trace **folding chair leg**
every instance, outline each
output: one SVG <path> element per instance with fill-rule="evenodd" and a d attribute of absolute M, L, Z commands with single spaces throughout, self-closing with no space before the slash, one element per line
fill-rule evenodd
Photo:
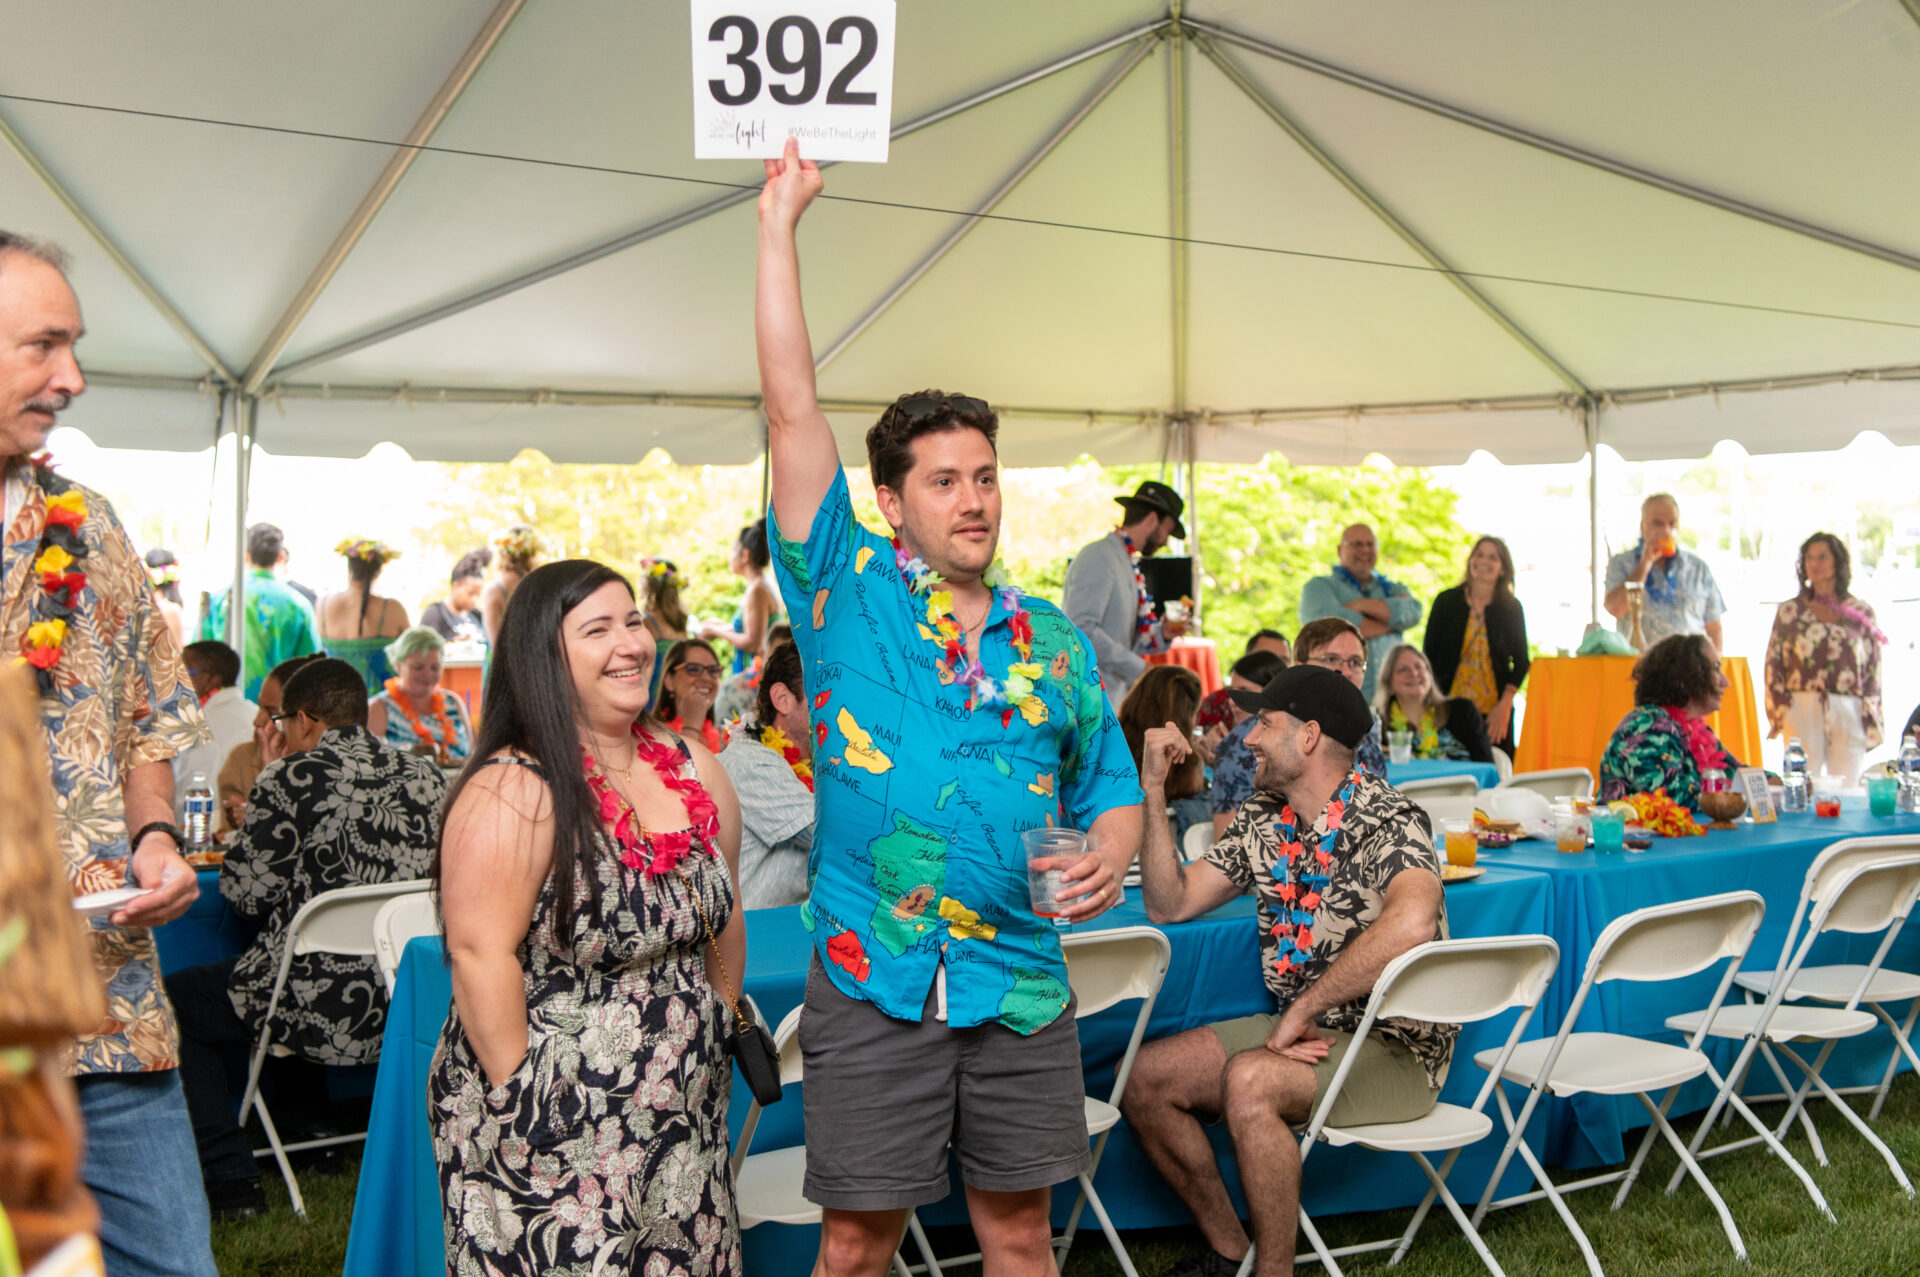
<path fill-rule="evenodd" d="M 1406 1230 L 1388 1262 L 1389 1267 L 1396 1266 L 1408 1252 L 1431 1207 L 1436 1199 L 1437 1189 L 1430 1187 L 1417 1208 Z M 1449 1175 L 1462 1149 L 1456 1148 L 1450 1151 L 1438 1172 L 1441 1182 Z"/>
<path fill-rule="evenodd" d="M 1326 1246 L 1310 1217 L 1303 1207 L 1299 1210 L 1298 1221 L 1299 1227 L 1330 1277 L 1344 1277 L 1342 1270 Z M 1249 1258 L 1253 1255 L 1250 1249 Z"/>
<path fill-rule="evenodd" d="M 1135 1268 L 1087 1173 L 1078 1176 L 1083 1198 L 1091 1208 L 1108 1242 L 1125 1277 L 1138 1277 Z"/>
<path fill-rule="evenodd" d="M 1437 1172 L 1422 1153 L 1414 1151 L 1409 1154 L 1421 1168 L 1465 1237 L 1494 1277 L 1505 1277 L 1504 1272 L 1491 1254 L 1477 1230 L 1473 1226 L 1456 1200 L 1446 1187 L 1444 1175 Z M 1450 1166 L 1454 1156 L 1450 1153 L 1447 1161 Z M 1395 1263 L 1400 1252 L 1396 1250 Z"/>
<path fill-rule="evenodd" d="M 252 1098 L 253 1107 L 263 1126 L 274 1158 L 283 1177 L 294 1212 L 304 1222 L 307 1218 L 303 1198 L 272 1119 L 262 1098 L 256 1090 Z"/>
<path fill-rule="evenodd" d="M 1590 1272 L 1595 1277 L 1605 1276 L 1588 1237 L 1575 1219 L 1546 1171 L 1523 1140 L 1515 1149 L 1528 1167 L 1581 1250 Z M 1478 1226 L 1478 1215 L 1473 1222 Z"/>
<path fill-rule="evenodd" d="M 1616 1212 L 1621 1208 L 1638 1176 L 1657 1134 L 1656 1126 L 1650 1125 L 1623 1176 L 1620 1186 L 1610 1208 Z M 1660 1111 L 1663 1115 L 1669 1111 L 1678 1090 L 1677 1086 L 1669 1089 L 1662 1101 Z M 1673 1193 L 1675 1185 L 1670 1183 L 1667 1189 L 1668 1196 Z M 1703 1121 L 1703 1127 L 1709 1124 Z"/>
<path fill-rule="evenodd" d="M 1789 1098 L 1789 1106 L 1774 1133 L 1777 1139 L 1784 1141 L 1796 1117 L 1801 1123 L 1817 1161 L 1823 1168 L 1829 1165 L 1823 1142 L 1811 1120 L 1804 1110 L 1804 1103 L 1810 1087 L 1804 1082 L 1797 1086 L 1789 1079 L 1781 1067 L 1771 1045 L 1763 1042 L 1761 1052 L 1780 1083 L 1782 1090 Z"/>
<path fill-rule="evenodd" d="M 1818 1089 L 1829 1101 L 1878 1151 L 1909 1199 L 1915 1198 L 1915 1191 L 1897 1157 L 1862 1118 L 1828 1085 L 1820 1074 L 1819 1067 L 1830 1053 L 1833 1043 L 1829 1042 L 1816 1064 L 1810 1065 L 1800 1058 L 1798 1054 L 1783 1046 L 1781 1051 L 1807 1074 L 1809 1082 Z"/>
<path fill-rule="evenodd" d="M 1920 998 L 1915 998 L 1912 1003 L 1907 1017 L 1903 1024 L 1897 1024 L 1886 1010 L 1879 1004 L 1871 1004 L 1874 1011 L 1888 1026 L 1895 1039 L 1895 1049 L 1892 1053 L 1882 1079 L 1875 1093 L 1875 1099 L 1868 1115 L 1868 1121 L 1877 1121 L 1883 1107 L 1903 1053 L 1920 1075 L 1920 1056 L 1916 1056 L 1911 1041 L 1911 1035 L 1917 1018 L 1920 1018 Z"/>
<path fill-rule="evenodd" d="M 1747 1258 L 1747 1253 L 1730 1211 L 1693 1156 L 1668 1123 L 1663 1113 L 1644 1092 L 1635 1096 L 1640 1100 L 1661 1133 L 1680 1158 L 1685 1167 L 1707 1195 L 1720 1218 L 1723 1228 L 1737 1257 L 1744 1262 Z"/>
<path fill-rule="evenodd" d="M 1805 1168 L 1766 1127 L 1746 1103 L 1736 1094 L 1730 1094 L 1729 1109 L 1738 1112 L 1752 1129 L 1756 1131 L 1775 1155 L 1783 1161 L 1807 1189 L 1816 1206 L 1829 1221 L 1837 1223 L 1837 1219 L 1817 1185 Z"/>
<path fill-rule="evenodd" d="M 1495 1083 L 1494 1094 L 1503 1120 L 1509 1131 L 1508 1138 L 1472 1215 L 1474 1226 L 1479 1226 L 1488 1210 L 1517 1146 L 1524 1146 L 1524 1130 L 1541 1094 L 1540 1086 L 1536 1084 L 1528 1089 L 1527 1098 L 1517 1119 L 1512 1112 L 1502 1083 Z"/>
<path fill-rule="evenodd" d="M 907 1227 L 925 1264 L 927 1277 L 942 1277 L 942 1272 L 923 1227 L 917 1217 L 917 1212 L 913 1212 L 908 1215 Z"/>

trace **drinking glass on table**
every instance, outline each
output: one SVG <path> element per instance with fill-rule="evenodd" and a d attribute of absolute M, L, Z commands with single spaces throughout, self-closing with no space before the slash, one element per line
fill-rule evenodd
<path fill-rule="evenodd" d="M 1594 849 L 1597 853 L 1618 853 L 1624 851 L 1624 841 L 1626 818 L 1623 812 L 1596 807 L 1589 819 Z"/>
<path fill-rule="evenodd" d="M 1410 730 L 1388 731 L 1389 762 L 1394 765 L 1403 765 L 1411 762 L 1413 734 Z"/>
<path fill-rule="evenodd" d="M 1064 872 L 1085 856 L 1087 848 L 1086 833 L 1076 829 L 1060 827 L 1044 827 L 1022 831 L 1021 838 L 1027 869 L 1031 906 L 1037 915 L 1049 919 L 1057 926 L 1069 925 L 1061 915 L 1064 907 L 1056 898 L 1065 889 Z"/>
<path fill-rule="evenodd" d="M 1890 776 L 1868 778 L 1865 783 L 1871 814 L 1875 816 L 1892 816 L 1896 811 L 1900 782 L 1898 778 Z"/>
<path fill-rule="evenodd" d="M 1814 811 L 1817 818 L 1837 818 L 1841 813 L 1841 801 L 1836 780 L 1829 775 L 1823 773 L 1814 784 Z"/>
<path fill-rule="evenodd" d="M 1466 868 L 1474 867 L 1477 859 L 1478 840 L 1473 828 L 1473 821 L 1468 818 L 1447 818 L 1442 821 L 1446 858 L 1448 865 Z"/>
<path fill-rule="evenodd" d="M 1589 817 L 1577 811 L 1571 799 L 1562 798 L 1554 801 L 1554 821 L 1557 847 L 1560 852 L 1571 854 L 1582 852 L 1586 849 Z"/>

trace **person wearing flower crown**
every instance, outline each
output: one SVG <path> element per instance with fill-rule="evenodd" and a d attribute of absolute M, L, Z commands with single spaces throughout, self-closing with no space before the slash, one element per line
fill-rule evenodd
<path fill-rule="evenodd" d="M 345 660 L 360 672 L 370 695 L 379 693 L 393 673 L 386 655 L 388 645 L 411 626 L 406 609 L 399 601 L 373 594 L 372 589 L 385 566 L 401 556 L 399 551 L 374 538 L 349 538 L 334 548 L 345 559 L 349 583 L 347 589 L 321 599 L 317 615 L 321 642 L 330 658 Z"/>
<path fill-rule="evenodd" d="M 174 824 L 172 758 L 208 739 L 200 708 L 146 577 L 146 566 L 105 498 L 57 473 L 41 452 L 60 412 L 87 387 L 74 354 L 84 326 L 60 249 L 0 229 L 0 651 L 35 671 L 55 806 L 54 836 L 75 896 L 132 885 L 147 893 L 84 925 L 96 972 L 111 995 L 109 1016 L 71 1045 L 67 1070 L 74 1076 L 87 1140 L 83 1176 L 101 1208 L 100 1241 L 111 1273 L 215 1275 L 206 1198 L 200 1194 L 192 1133 L 177 1071 L 178 1037 L 173 1007 L 163 991 L 153 929 L 183 914 L 199 896 L 195 874 L 181 856 L 182 835 Z"/>
<path fill-rule="evenodd" d="M 518 585 L 536 566 L 544 549 L 537 530 L 526 524 L 514 524 L 496 533 L 490 542 L 495 552 L 494 566 L 495 576 L 482 590 L 480 605 L 486 640 L 490 648 L 495 643 L 504 618 L 507 605 Z"/>
<path fill-rule="evenodd" d="M 741 810 L 740 892 L 742 907 L 750 910 L 792 906 L 806 901 L 808 894 L 808 867 L 815 817 L 812 739 L 799 649 L 791 640 L 774 645 L 765 660 L 752 710 L 731 725 L 728 748 L 718 756 L 733 782 Z"/>
<path fill-rule="evenodd" d="M 645 557 L 639 560 L 644 622 L 655 641 L 656 650 L 664 652 L 674 644 L 689 637 L 687 629 L 688 615 L 681 593 L 685 582 L 676 565 L 670 559 Z M 656 660 L 651 691 L 653 700 L 658 700 L 666 663 Z"/>
<path fill-rule="evenodd" d="M 1185 538 L 1183 498 L 1169 485 L 1151 480 L 1141 483 L 1133 495 L 1113 498 L 1122 508 L 1119 527 L 1081 549 L 1070 562 L 1064 582 L 1063 608 L 1094 646 L 1109 697 L 1117 709 L 1146 669 L 1145 656 L 1166 651 L 1171 640 L 1185 633 L 1185 622 L 1156 619 L 1139 562 L 1156 554 L 1173 537 Z"/>
<path fill-rule="evenodd" d="M 1074 1005 L 1054 915 L 1078 923 L 1111 909 L 1140 840 L 1142 795 L 1090 643 L 1061 610 L 1008 584 L 994 559 L 1002 512 L 994 410 L 981 399 L 931 390 L 899 396 L 867 433 L 869 471 L 891 539 L 858 524 L 832 429 L 820 406 L 800 286 L 796 226 L 823 180 L 790 139 L 760 194 L 756 334 L 770 451 L 772 556 L 806 670 L 817 813 L 808 901 L 800 910 L 815 950 L 798 1037 L 805 1060 L 806 1197 L 824 1209 L 818 1271 L 838 1277 L 886 1272 L 910 1210 L 947 1195 L 949 1153 L 958 1159 L 986 1272 L 1050 1271 L 1049 1190 L 1090 1166 Z M 1086 853 L 1041 859 L 1065 881 L 1041 918 L 1031 902 L 1021 834 L 1050 827 L 1086 831 Z"/>
<path fill-rule="evenodd" d="M 163 548 L 153 548 L 145 554 L 148 578 L 167 628 L 176 645 L 183 648 L 186 644 L 184 606 L 179 586 L 180 572 L 178 561 L 171 551 Z"/>
<path fill-rule="evenodd" d="M 1232 699 L 1258 721 L 1247 742 L 1257 758 L 1256 790 L 1203 859 L 1185 865 L 1166 825 L 1162 781 L 1192 750 L 1186 734 L 1171 722 L 1145 734 L 1141 773 L 1147 796 L 1147 844 L 1141 856 L 1142 888 L 1150 921 L 1160 925 L 1199 917 L 1250 891 L 1256 896 L 1261 968 L 1276 1009 L 1146 1042 L 1139 1051 L 1121 1104 L 1134 1138 L 1192 1213 L 1209 1247 L 1180 1277 L 1230 1277 L 1254 1243 L 1261 1277 L 1292 1275 L 1302 1171 L 1296 1126 L 1307 1123 L 1349 1050 L 1366 1010 L 1366 998 L 1387 963 L 1420 944 L 1449 936 L 1441 873 L 1426 814 L 1381 778 L 1355 769 L 1355 751 L 1374 721 L 1354 682 L 1327 668 L 1304 663 L 1281 671 L 1256 692 L 1234 691 Z M 1412 1121 L 1433 1109 L 1447 1073 L 1459 1026 L 1394 1018 L 1380 1020 L 1360 1048 L 1330 1115 L 1334 1127 Z M 1251 1240 L 1228 1195 L 1204 1124 L 1224 1119 L 1229 1129 L 1250 1218 Z"/>
<path fill-rule="evenodd" d="M 1705 634 L 1717 652 L 1724 649 L 1721 617 L 1727 608 L 1711 569 L 1702 558 L 1677 544 L 1680 513 L 1676 497 L 1658 492 L 1642 501 L 1639 542 L 1609 559 L 1606 571 L 1604 605 L 1623 637 L 1632 635 L 1632 619 L 1629 612 L 1629 584 L 1643 588 L 1641 619 L 1642 651 L 1649 650 L 1661 639 L 1674 634 Z"/>
<path fill-rule="evenodd" d="M 1368 524 L 1358 523 L 1343 529 L 1336 562 L 1328 575 L 1311 578 L 1302 589 L 1298 615 L 1303 624 L 1331 617 L 1347 620 L 1359 628 L 1368 658 L 1360 689 L 1365 698 L 1373 698 L 1377 672 L 1388 652 L 1405 641 L 1405 631 L 1419 622 L 1424 608 L 1405 586 L 1377 572 L 1379 549 L 1375 533 Z"/>

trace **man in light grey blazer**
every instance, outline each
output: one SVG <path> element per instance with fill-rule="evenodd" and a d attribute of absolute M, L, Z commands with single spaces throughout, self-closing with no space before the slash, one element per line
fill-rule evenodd
<path fill-rule="evenodd" d="M 1145 670 L 1145 655 L 1164 651 L 1171 640 L 1186 631 L 1183 622 L 1156 622 L 1136 567 L 1138 560 L 1155 554 L 1172 536 L 1184 537 L 1182 496 L 1166 484 L 1147 480 L 1133 495 L 1114 498 L 1122 507 L 1122 526 L 1084 547 L 1072 560 L 1065 580 L 1063 609 L 1092 643 L 1108 696 L 1116 707 Z"/>

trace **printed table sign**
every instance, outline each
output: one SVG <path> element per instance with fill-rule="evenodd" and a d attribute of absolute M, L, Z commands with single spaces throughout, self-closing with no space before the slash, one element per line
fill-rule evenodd
<path fill-rule="evenodd" d="M 801 155 L 810 160 L 885 162 L 888 156 L 895 25 L 895 0 L 691 0 L 695 159 L 778 158 L 789 136 L 799 137 Z"/>
<path fill-rule="evenodd" d="M 1767 773 L 1761 767 L 1741 767 L 1737 772 L 1739 789 L 1747 796 L 1748 814 L 1753 823 L 1767 823 L 1776 821 L 1777 816 L 1772 805 Z"/>

